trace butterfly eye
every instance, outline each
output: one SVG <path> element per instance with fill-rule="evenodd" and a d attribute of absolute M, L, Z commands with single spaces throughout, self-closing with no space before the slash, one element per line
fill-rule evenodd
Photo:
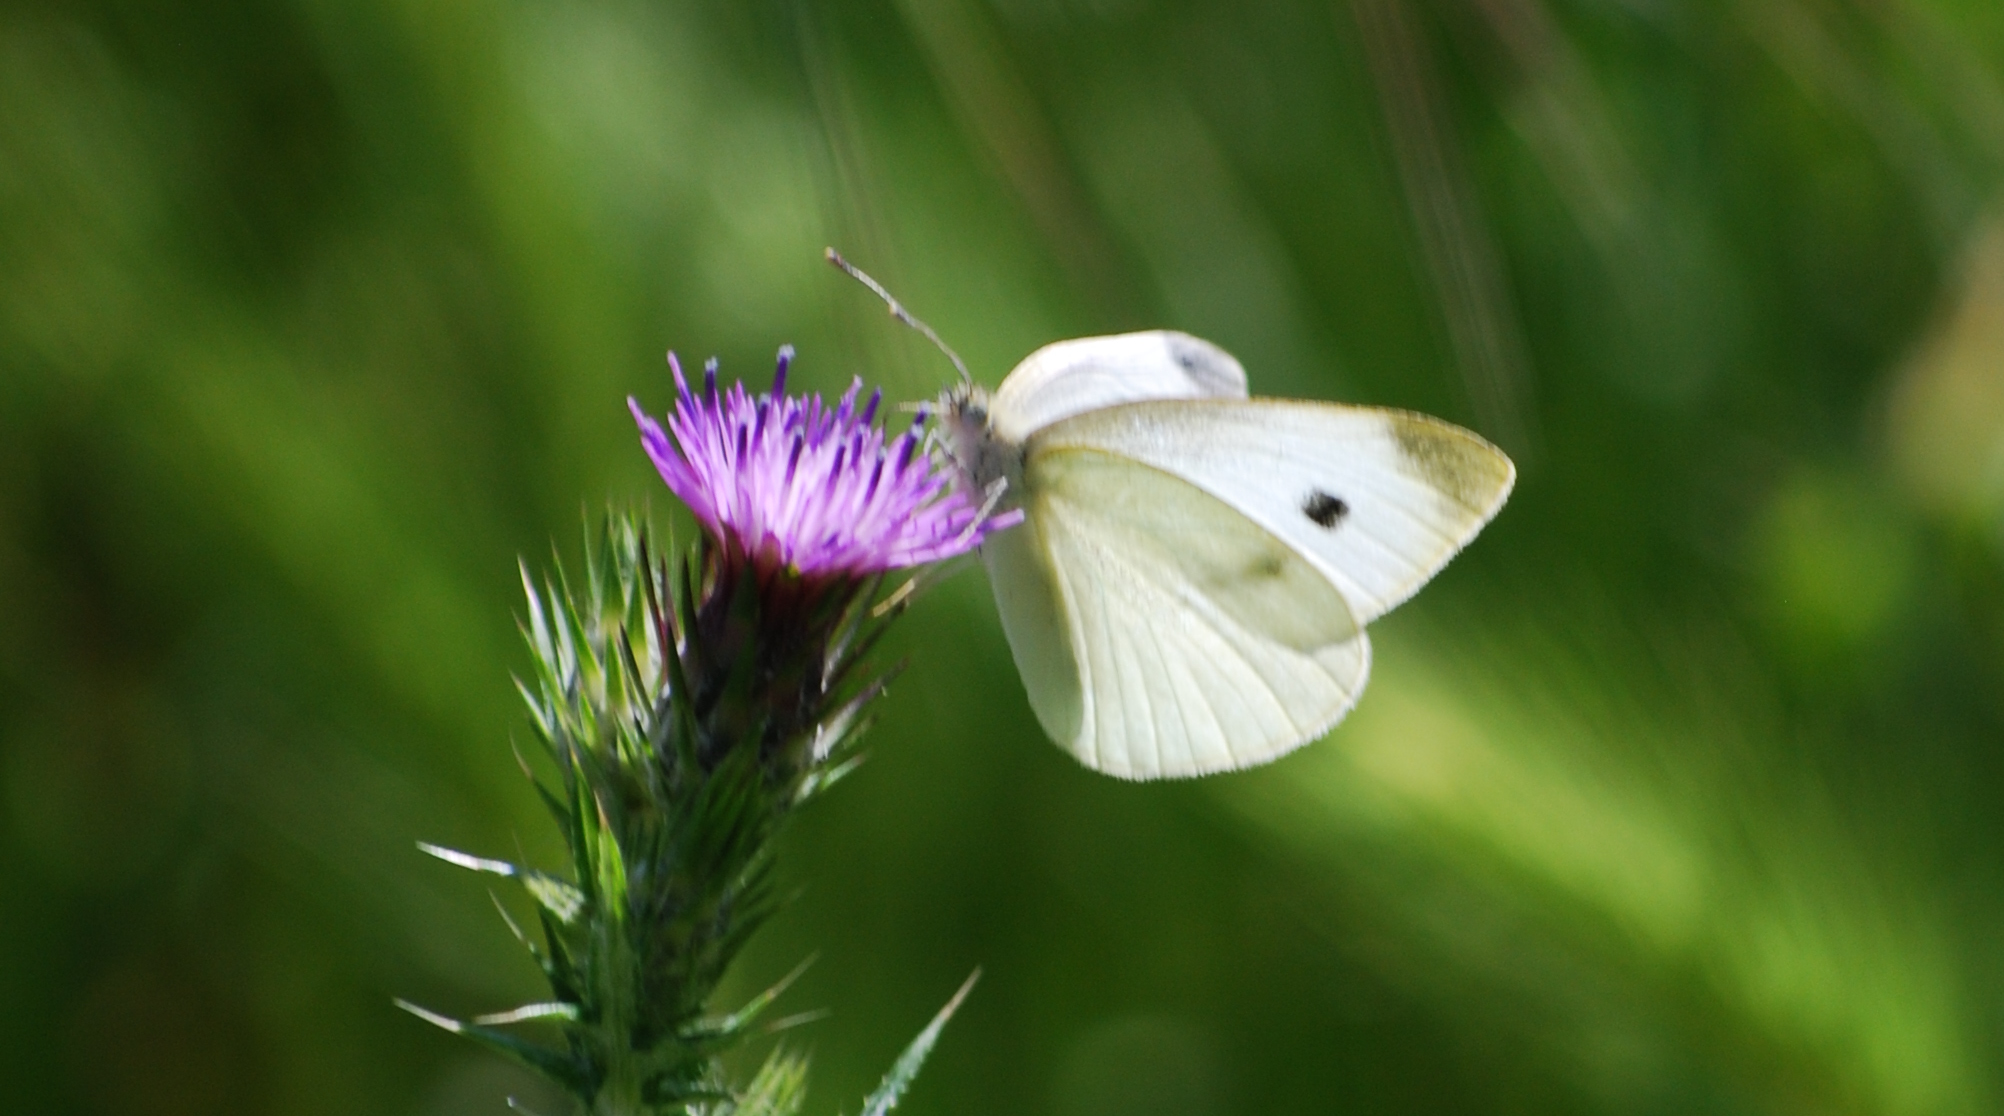
<path fill-rule="evenodd" d="M 1325 491 L 1317 489 L 1311 492 L 1302 503 L 1302 512 L 1316 524 L 1326 529 L 1333 529 L 1342 518 L 1347 515 L 1349 509 L 1344 501 Z"/>

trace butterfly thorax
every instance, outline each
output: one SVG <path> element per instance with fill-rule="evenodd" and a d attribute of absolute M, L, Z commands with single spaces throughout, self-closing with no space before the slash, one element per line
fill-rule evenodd
<path fill-rule="evenodd" d="M 961 482 L 970 491 L 984 497 L 1000 489 L 998 508 L 1013 507 L 1022 488 L 1022 448 L 995 436 L 990 416 L 991 398 L 987 390 L 977 385 L 968 384 L 949 389 L 941 398 L 941 424 Z"/>

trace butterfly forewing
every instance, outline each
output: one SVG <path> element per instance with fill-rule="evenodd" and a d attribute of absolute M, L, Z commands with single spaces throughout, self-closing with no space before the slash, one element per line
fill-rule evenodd
<path fill-rule="evenodd" d="M 1029 444 L 1030 460 L 1071 449 L 1094 451 L 1148 466 L 1186 481 L 1283 543 L 1343 594 L 1357 625 L 1368 623 L 1411 595 L 1459 550 L 1500 507 L 1515 478 L 1506 456 L 1472 433 L 1444 422 L 1408 412 L 1286 400 L 1248 399 L 1203 401 L 1165 400 L 1131 403 L 1077 414 L 1045 428 Z"/>

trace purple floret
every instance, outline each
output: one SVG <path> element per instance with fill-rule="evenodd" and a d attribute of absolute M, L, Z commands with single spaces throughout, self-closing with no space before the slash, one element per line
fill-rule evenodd
<path fill-rule="evenodd" d="M 803 577 L 863 576 L 950 558 L 974 549 L 988 533 L 1018 523 L 1021 512 L 989 517 L 976 499 L 953 483 L 951 470 L 922 450 L 923 411 L 908 431 L 889 444 L 873 422 L 882 394 L 875 391 L 859 412 L 855 404 L 863 383 L 857 378 L 832 410 L 819 395 L 792 397 L 783 393 L 793 349 L 781 348 L 772 391 L 753 398 L 740 383 L 719 394 L 714 360 L 706 364 L 703 394 L 692 394 L 674 354 L 668 356 L 678 396 L 666 430 L 629 399 L 646 451 L 669 487 L 724 546 L 762 569 L 786 568 Z"/>

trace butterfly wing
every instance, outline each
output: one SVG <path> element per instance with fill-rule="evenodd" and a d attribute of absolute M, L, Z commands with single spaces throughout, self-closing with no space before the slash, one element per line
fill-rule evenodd
<path fill-rule="evenodd" d="M 1021 445 L 1035 432 L 1071 416 L 1118 404 L 1158 399 L 1247 398 L 1246 375 L 1238 361 L 1216 345 L 1177 331 L 1151 331 L 1062 341 L 1042 347 L 1020 362 L 997 390 L 992 402 L 993 436 L 1010 445 Z"/>
<path fill-rule="evenodd" d="M 1514 483 L 1514 467 L 1505 455 L 1475 434 L 1443 421 L 1410 412 L 1288 400 L 1142 401 L 1075 414 L 1041 431 L 1027 447 L 1026 460 L 1080 450 L 1102 453 L 1156 469 L 1210 496 L 1281 542 L 1340 592 L 1359 628 L 1408 598 L 1470 540 L 1501 506 Z"/>
<path fill-rule="evenodd" d="M 1169 473 L 1126 456 L 1073 445 L 1036 446 L 1025 457 L 1027 522 L 986 542 L 984 553 L 1009 642 L 1036 713 L 1046 732 L 1090 768 L 1135 779 L 1191 776 L 1266 762 L 1322 734 L 1353 706 L 1369 672 L 1369 645 L 1344 596 L 1290 545 L 1218 499 Z"/>

